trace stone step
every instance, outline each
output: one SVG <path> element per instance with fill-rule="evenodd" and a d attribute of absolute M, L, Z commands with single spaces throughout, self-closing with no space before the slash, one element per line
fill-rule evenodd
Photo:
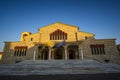
<path fill-rule="evenodd" d="M 101 64 L 101 63 L 94 60 L 28 60 L 21 62 L 16 65 L 55 65 L 53 64 L 58 65 L 76 65 L 83 64 L 81 65 L 85 64 L 83 65 L 91 64 L 91 62 L 95 64 Z"/>
<path fill-rule="evenodd" d="M 109 63 L 108 64 L 97 62 L 99 61 L 91 60 L 27 60 L 16 64 L 10 65 L 0 65 L 0 75 L 22 75 L 37 74 L 43 75 L 50 74 L 82 74 L 101 73 L 116 72 L 120 72 L 120 65 Z"/>

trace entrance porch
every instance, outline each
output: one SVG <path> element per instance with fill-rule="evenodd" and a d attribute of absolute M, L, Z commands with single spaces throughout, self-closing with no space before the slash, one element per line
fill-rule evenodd
<path fill-rule="evenodd" d="M 33 59 L 36 60 L 60 60 L 64 59 L 66 60 L 81 59 L 82 58 L 83 60 L 83 52 L 81 48 L 82 47 L 76 44 L 71 44 L 67 45 L 58 47 L 52 47 L 52 48 L 48 46 L 47 46 L 43 48 L 43 45 L 38 45 L 34 48 L 37 48 L 35 49 Z"/>

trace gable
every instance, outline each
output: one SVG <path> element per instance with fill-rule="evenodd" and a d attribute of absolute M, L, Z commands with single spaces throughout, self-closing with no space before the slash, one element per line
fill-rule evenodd
<path fill-rule="evenodd" d="M 56 23 L 46 26 L 42 27 L 37 30 L 41 31 L 39 32 L 50 31 L 50 33 L 58 29 L 60 29 L 65 32 L 66 31 L 68 31 L 73 30 L 71 31 L 77 32 L 79 30 L 77 26 L 73 26 L 68 24 L 65 24 L 60 22 L 56 22 Z"/>
<path fill-rule="evenodd" d="M 63 40 L 73 40 L 75 37 L 75 33 L 79 31 L 77 26 L 73 26 L 71 25 L 65 24 L 59 22 L 46 26 L 39 28 L 40 38 L 41 36 L 40 41 L 57 40 L 55 41 Z"/>

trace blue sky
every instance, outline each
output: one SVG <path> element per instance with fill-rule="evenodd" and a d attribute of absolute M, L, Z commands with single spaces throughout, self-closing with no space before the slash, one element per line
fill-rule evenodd
<path fill-rule="evenodd" d="M 4 41 L 18 41 L 20 40 L 21 32 L 26 31 L 31 32 L 33 33 L 38 32 L 38 28 L 57 22 L 60 22 L 77 26 L 79 26 L 80 30 L 96 34 L 95 38 L 97 39 L 110 38 L 115 38 L 117 39 L 116 42 L 118 45 L 120 42 L 120 1 L 118 0 L 0 0 L 0 51 L 2 51 L 4 46 Z"/>

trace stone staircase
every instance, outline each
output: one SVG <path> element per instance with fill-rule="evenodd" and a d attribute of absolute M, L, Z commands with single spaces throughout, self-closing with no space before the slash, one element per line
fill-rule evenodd
<path fill-rule="evenodd" d="M 120 65 L 115 64 L 111 63 L 101 63 L 94 60 L 28 60 L 15 64 L 8 65 L 6 64 L 7 65 L 3 64 L 5 65 L 0 65 L 0 75 L 47 75 L 62 74 L 89 74 L 104 73 L 120 73 Z"/>

